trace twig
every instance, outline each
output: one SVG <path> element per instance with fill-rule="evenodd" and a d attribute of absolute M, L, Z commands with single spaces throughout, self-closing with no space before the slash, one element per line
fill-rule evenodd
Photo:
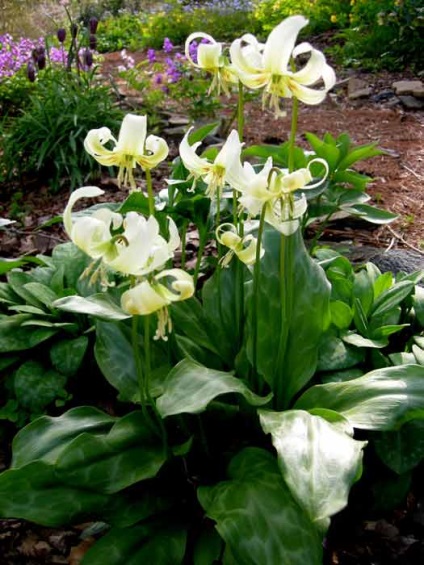
<path fill-rule="evenodd" d="M 417 179 L 422 180 L 424 180 L 424 176 L 417 173 L 412 169 L 410 168 L 406 165 L 402 163 L 402 167 L 404 168 L 409 172 L 414 175 Z"/>
<path fill-rule="evenodd" d="M 386 226 L 386 227 L 394 237 L 401 241 L 401 242 L 409 248 L 420 254 L 420 255 L 424 255 L 424 252 L 420 249 L 410 244 L 398 233 L 393 230 L 390 226 Z"/>

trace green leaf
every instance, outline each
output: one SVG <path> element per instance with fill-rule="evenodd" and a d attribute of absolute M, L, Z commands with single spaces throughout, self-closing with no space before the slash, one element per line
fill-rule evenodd
<path fill-rule="evenodd" d="M 138 401 L 140 397 L 140 389 L 138 381 L 133 349 L 128 332 L 123 326 L 98 320 L 96 323 L 96 339 L 94 351 L 95 356 L 98 366 L 109 383 L 119 391 L 119 399 L 123 401 L 132 402 Z"/>
<path fill-rule="evenodd" d="M 378 316 L 390 311 L 403 301 L 411 293 L 415 287 L 414 283 L 410 281 L 401 281 L 379 295 L 375 301 L 372 308 L 371 313 L 372 316 Z"/>
<path fill-rule="evenodd" d="M 243 395 L 247 402 L 254 406 L 264 405 L 271 399 L 272 395 L 261 397 L 255 394 L 239 379 L 226 372 L 219 371 L 205 367 L 189 359 L 184 359 L 170 371 L 164 385 L 164 394 L 157 399 L 157 407 L 162 417 L 184 413 L 190 413 L 194 414 L 202 412 L 213 399 L 223 394 L 234 393 Z"/>
<path fill-rule="evenodd" d="M 351 347 L 347 345 L 339 338 L 335 336 L 329 336 L 322 341 L 319 352 L 319 357 L 317 369 L 320 371 L 331 371 L 351 368 L 363 361 L 364 355 L 358 348 Z"/>
<path fill-rule="evenodd" d="M 76 488 L 65 485 L 59 483 L 53 466 L 41 461 L 35 461 L 21 468 L 8 470 L 0 474 L 0 516 L 10 518 L 25 519 L 49 527 L 56 527 L 74 522 L 86 521 L 92 518 L 95 513 L 100 513 L 107 500 L 107 496 L 84 489 Z"/>
<path fill-rule="evenodd" d="M 355 148 L 348 153 L 341 161 L 338 165 L 339 169 L 346 169 L 354 164 L 360 160 L 366 159 L 384 154 L 382 150 L 376 148 L 376 142 L 371 144 L 363 145 Z"/>
<path fill-rule="evenodd" d="M 276 459 L 266 451 L 255 448 L 246 448 L 233 458 L 228 469 L 229 480 L 210 487 L 201 487 L 198 491 L 199 500 L 209 517 L 215 520 L 217 530 L 228 545 L 236 563 L 242 565 L 262 565 L 267 564 L 290 565 L 322 565 L 322 541 L 315 527 L 295 501 L 283 480 Z"/>
<path fill-rule="evenodd" d="M 35 329 L 30 327 L 22 327 L 22 324 L 31 320 L 31 316 L 27 314 L 18 314 L 0 319 L 0 353 L 5 353 L 30 349 L 48 339 L 56 333 L 57 329 L 52 327 Z"/>
<path fill-rule="evenodd" d="M 160 565 L 177 565 L 183 563 L 186 543 L 186 531 L 180 526 L 160 526 L 139 525 L 124 529 L 114 528 L 90 548 L 84 556 L 81 565 L 139 565 L 143 564 Z"/>
<path fill-rule="evenodd" d="M 25 257 L 10 259 L 4 258 L 0 258 L 0 275 L 3 275 L 12 270 L 20 267 L 28 263 L 33 263 L 40 265 L 44 263 L 36 257 L 28 256 L 23 256 Z"/>
<path fill-rule="evenodd" d="M 330 286 L 323 270 L 309 255 L 304 245 L 300 231 L 288 237 L 282 236 L 274 230 L 265 230 L 264 241 L 265 254 L 262 260 L 258 288 L 258 324 L 257 363 L 258 371 L 270 385 L 280 406 L 287 406 L 295 394 L 300 391 L 314 374 L 316 370 L 319 349 L 322 336 L 330 322 L 329 300 L 330 296 Z M 250 340 L 248 347 L 249 362 L 253 362 L 253 344 Z M 281 278 L 280 274 L 280 255 L 283 255 L 284 267 Z M 280 254 L 280 243 L 284 247 Z"/>
<path fill-rule="evenodd" d="M 424 458 L 424 419 L 417 419 L 405 423 L 399 430 L 391 432 L 383 432 L 374 438 L 374 443 L 376 451 L 380 458 L 387 466 L 398 474 L 402 474 L 411 470 L 419 464 Z"/>
<path fill-rule="evenodd" d="M 295 405 L 296 409 L 308 410 L 319 407 L 333 410 L 345 416 L 355 428 L 384 431 L 395 429 L 403 423 L 415 417 L 424 415 L 424 367 L 419 365 L 406 365 L 402 366 L 387 367 L 370 372 L 359 378 L 341 383 L 329 383 L 311 387 L 299 398 Z"/>
<path fill-rule="evenodd" d="M 53 305 L 56 308 L 66 311 L 81 314 L 91 315 L 99 318 L 111 321 L 117 321 L 130 318 L 131 316 L 127 314 L 105 293 L 99 293 L 86 298 L 79 296 L 68 296 L 55 301 Z"/>
<path fill-rule="evenodd" d="M 56 467 L 57 475 L 60 480 L 67 484 L 106 493 L 115 493 L 135 483 L 154 477 L 167 459 L 161 442 L 157 441 L 157 436 L 146 423 L 141 411 L 130 413 L 118 420 L 109 431 L 101 435 L 97 433 L 82 433 L 63 449 L 57 458 Z"/>
<path fill-rule="evenodd" d="M 184 301 L 173 303 L 170 307 L 174 330 L 176 333 L 183 332 L 191 340 L 199 346 L 219 356 L 219 349 L 216 348 L 211 338 L 207 332 L 207 328 L 202 307 L 199 301 L 194 297 Z"/>
<path fill-rule="evenodd" d="M 200 127 L 193 131 L 189 135 L 189 140 L 190 146 L 197 142 L 201 141 L 209 135 L 217 132 L 220 125 L 219 121 L 213 122 Z"/>
<path fill-rule="evenodd" d="M 359 348 L 361 347 L 370 348 L 381 348 L 385 347 L 388 343 L 387 339 L 369 339 L 362 336 L 354 332 L 347 332 L 341 336 L 344 342 L 355 346 Z"/>
<path fill-rule="evenodd" d="M 14 388 L 16 397 L 20 404 L 28 409 L 35 414 L 40 413 L 51 403 L 58 397 L 66 397 L 67 393 L 64 389 L 66 382 L 66 377 L 53 370 L 47 370 L 39 363 L 35 361 L 27 361 L 20 366 L 15 375 L 14 380 Z"/>
<path fill-rule="evenodd" d="M 24 285 L 24 288 L 33 295 L 35 299 L 42 303 L 45 306 L 51 310 L 53 303 L 58 297 L 52 289 L 47 286 L 37 282 L 31 282 Z"/>
<path fill-rule="evenodd" d="M 63 339 L 54 344 L 50 349 L 50 359 L 54 367 L 63 374 L 67 376 L 71 376 L 75 374 L 79 368 L 82 362 L 88 346 L 88 338 L 85 336 L 80 336 L 73 339 Z"/>
<path fill-rule="evenodd" d="M 357 441 L 322 418 L 299 410 L 291 410 L 283 412 L 275 412 L 259 410 L 260 421 L 265 433 L 271 434 L 273 444 L 277 452 L 279 464 L 283 477 L 293 496 L 320 530 L 325 533 L 330 523 L 330 517 L 346 506 L 351 485 L 360 477 L 362 462 L 362 451 L 367 442 Z"/>
<path fill-rule="evenodd" d="M 352 310 L 345 302 L 338 300 L 334 301 L 330 301 L 331 322 L 339 329 L 343 330 L 349 328 L 353 318 L 353 314 Z"/>
<path fill-rule="evenodd" d="M 18 432 L 13 441 L 13 449 L 12 468 L 18 468 L 39 459 L 49 463 L 55 463 L 60 454 L 73 439 L 83 432 L 87 432 L 100 434 L 109 431 L 116 419 L 94 408 L 88 407 L 79 407 L 70 410 L 59 417 L 43 416 L 35 420 Z"/>
<path fill-rule="evenodd" d="M 127 198 L 119 208 L 117 212 L 124 215 L 131 211 L 134 211 L 147 216 L 149 215 L 149 201 L 147 197 L 140 191 L 136 191 L 129 194 Z"/>
<path fill-rule="evenodd" d="M 342 208 L 345 211 L 355 216 L 357 216 L 371 223 L 382 225 L 390 223 L 397 219 L 398 215 L 387 211 L 379 209 L 373 206 L 366 204 L 354 204 L 352 205 L 343 205 Z"/>

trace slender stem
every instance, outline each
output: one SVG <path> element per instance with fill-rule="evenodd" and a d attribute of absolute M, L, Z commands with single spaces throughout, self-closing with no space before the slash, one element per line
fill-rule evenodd
<path fill-rule="evenodd" d="M 150 169 L 146 169 L 145 171 L 146 175 L 146 182 L 148 195 L 149 209 L 149 215 L 154 216 L 155 214 L 155 202 L 153 190 L 152 179 Z"/>
<path fill-rule="evenodd" d="M 255 260 L 253 276 L 253 291 L 252 314 L 252 342 L 253 340 L 252 361 L 255 381 L 257 377 L 257 350 L 258 328 L 258 317 L 259 295 L 260 269 L 261 271 L 260 256 L 261 246 L 265 222 L 265 213 L 266 209 L 264 205 L 261 212 L 257 238 L 256 258 Z"/>
<path fill-rule="evenodd" d="M 238 94 L 237 117 L 237 127 L 240 141 L 243 141 L 244 131 L 244 97 L 243 84 L 239 80 L 238 87 Z"/>
<path fill-rule="evenodd" d="M 299 104 L 298 99 L 295 97 L 293 97 L 292 111 L 291 130 L 289 140 L 288 165 L 289 173 L 294 171 L 295 144 L 297 128 L 298 120 L 298 114 Z"/>
<path fill-rule="evenodd" d="M 157 409 L 156 404 L 150 393 L 151 365 L 151 361 L 150 320 L 150 316 L 146 315 L 144 318 L 144 341 L 145 363 L 145 396 L 152 409 L 157 421 L 160 430 L 160 434 L 163 444 L 164 451 L 167 453 L 168 449 L 167 432 L 162 418 Z"/>
<path fill-rule="evenodd" d="M 207 229 L 203 228 L 202 230 L 199 230 L 199 245 L 197 254 L 197 258 L 194 272 L 193 277 L 194 286 L 196 287 L 199 274 L 200 270 L 203 253 L 206 244 L 207 234 Z"/>
<path fill-rule="evenodd" d="M 185 269 L 186 257 L 186 245 L 187 243 L 186 238 L 187 234 L 188 222 L 189 221 L 185 220 L 181 231 L 181 269 Z"/>
<path fill-rule="evenodd" d="M 140 352 L 138 341 L 138 316 L 134 315 L 132 318 L 132 345 L 139 389 L 140 395 L 140 403 L 144 412 L 146 400 L 145 395 L 145 383 L 141 357 Z"/>

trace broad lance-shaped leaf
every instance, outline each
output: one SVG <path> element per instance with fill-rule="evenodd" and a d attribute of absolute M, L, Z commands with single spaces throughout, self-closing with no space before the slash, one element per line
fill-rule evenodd
<path fill-rule="evenodd" d="M 293 498 L 279 471 L 276 459 L 264 450 L 256 448 L 246 448 L 233 458 L 228 469 L 229 480 L 210 487 L 200 487 L 198 491 L 198 499 L 209 517 L 216 521 L 216 528 L 229 547 L 236 563 L 240 565 L 263 565 L 267 564 L 290 565 L 322 565 L 322 540 L 315 526 Z"/>
<path fill-rule="evenodd" d="M 76 407 L 58 417 L 42 416 L 33 421 L 17 433 L 13 442 L 13 449 L 12 468 L 18 468 L 37 460 L 41 460 L 54 464 L 62 451 L 80 434 L 84 432 L 96 434 L 107 433 L 112 427 L 116 419 L 93 407 Z"/>
<path fill-rule="evenodd" d="M 261 397 L 255 394 L 239 379 L 228 373 L 205 367 L 189 359 L 184 359 L 173 368 L 166 378 L 163 395 L 158 398 L 157 407 L 162 417 L 183 413 L 201 413 L 213 399 L 222 394 L 235 393 L 243 395 L 248 403 L 255 406 L 264 405 L 271 399 L 272 395 Z"/>
<path fill-rule="evenodd" d="M 54 466 L 57 485 L 66 485 L 104 493 L 114 493 L 135 483 L 155 476 L 165 461 L 166 456 L 156 436 L 145 423 L 141 411 L 130 413 L 120 419 L 112 418 L 94 409 L 82 407 L 70 411 L 59 418 L 42 417 L 31 423 L 18 434 L 14 444 L 14 454 L 12 467 L 24 467 L 32 462 L 41 460 Z"/>
<path fill-rule="evenodd" d="M 108 496 L 82 488 L 65 485 L 58 482 L 54 466 L 42 461 L 35 461 L 21 468 L 8 470 L 0 474 L 0 516 L 6 518 L 16 518 L 29 520 L 48 527 L 55 527 L 73 522 L 88 520 L 98 513 L 100 518 L 102 507 L 108 502 Z"/>
<path fill-rule="evenodd" d="M 377 453 L 381 459 L 387 466 L 400 475 L 408 472 L 418 465 L 424 458 L 424 413 L 421 419 L 416 419 L 408 422 L 398 430 L 391 432 L 384 432 L 377 435 L 374 439 L 374 445 Z"/>
<path fill-rule="evenodd" d="M 97 542 L 85 555 L 82 561 L 82 565 L 136 565 L 147 564 L 156 565 L 178 565 L 183 563 L 186 545 L 186 532 L 184 528 L 178 525 L 172 526 L 159 526 L 139 525 L 123 529 L 114 528 Z"/>
<path fill-rule="evenodd" d="M 329 383 L 311 387 L 299 398 L 295 405 L 295 409 L 308 410 L 315 408 L 325 408 L 336 411 L 348 419 L 354 427 L 362 429 L 377 430 L 392 430 L 414 417 L 424 417 L 424 366 L 416 365 L 404 365 L 379 369 L 366 374 L 356 379 L 339 383 Z"/>
<path fill-rule="evenodd" d="M 123 320 L 131 317 L 127 314 L 104 293 L 99 293 L 86 298 L 79 296 L 68 296 L 55 301 L 53 307 L 66 311 L 75 313 L 91 315 L 106 320 Z"/>
<path fill-rule="evenodd" d="M 266 230 L 264 237 L 265 254 L 261 262 L 258 304 L 258 323 L 257 366 L 260 373 L 270 385 L 276 398 L 276 404 L 280 407 L 288 406 L 294 395 L 299 392 L 315 373 L 321 336 L 330 323 L 330 287 L 323 270 L 309 255 L 305 247 L 299 230 L 289 237 L 281 236 L 278 232 Z M 249 360 L 253 362 L 253 344 L 250 340 L 248 347 Z M 280 250 L 281 245 L 285 246 Z"/>
<path fill-rule="evenodd" d="M 293 496 L 320 530 L 325 534 L 330 522 L 330 517 L 346 506 L 350 488 L 359 477 L 361 470 L 362 450 L 366 443 L 357 441 L 321 417 L 312 415 L 305 411 L 293 410 L 278 412 L 259 410 L 261 425 L 265 432 L 271 434 L 273 444 L 278 454 L 278 460 L 283 477 Z"/>

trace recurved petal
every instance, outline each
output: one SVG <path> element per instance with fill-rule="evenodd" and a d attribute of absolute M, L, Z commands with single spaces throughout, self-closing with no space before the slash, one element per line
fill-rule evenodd
<path fill-rule="evenodd" d="M 161 284 L 159 292 L 170 302 L 181 301 L 190 298 L 194 293 L 194 286 L 193 277 L 182 269 L 171 269 L 163 271 L 155 277 L 156 281 L 164 278 L 168 278 L 172 280 L 170 284 L 171 289 L 168 288 Z"/>
<path fill-rule="evenodd" d="M 335 75 L 333 70 L 326 62 L 324 54 L 318 50 L 314 49 L 311 49 L 311 55 L 306 65 L 300 70 L 293 74 L 293 79 L 297 81 L 299 84 L 306 85 L 313 85 L 322 78 L 324 81 L 326 90 L 327 90 L 333 86 L 335 81 Z M 324 80 L 324 74 L 327 79 Z"/>
<path fill-rule="evenodd" d="M 153 168 L 163 161 L 167 158 L 169 152 L 169 148 L 167 142 L 163 138 L 153 135 L 149 135 L 146 140 L 146 147 L 145 145 L 146 153 L 135 157 L 140 166 L 145 169 L 149 169 Z"/>
<path fill-rule="evenodd" d="M 113 141 L 116 145 L 116 141 L 108 127 L 104 127 L 97 129 L 93 129 L 89 131 L 84 141 L 84 149 L 101 164 L 108 166 L 116 164 L 117 160 L 117 157 L 114 151 L 106 148 L 103 146 L 109 141 Z"/>
<path fill-rule="evenodd" d="M 201 65 L 195 62 L 192 58 L 190 52 L 190 46 L 193 41 L 197 41 L 199 39 L 207 39 L 212 45 L 217 43 L 214 38 L 210 35 L 206 33 L 200 32 L 195 32 L 190 34 L 186 40 L 185 45 L 185 55 L 192 65 L 198 68 L 201 68 Z"/>
<path fill-rule="evenodd" d="M 219 43 L 213 43 L 209 44 L 199 44 L 197 52 L 198 64 L 197 66 L 201 68 L 206 70 L 211 71 L 218 69 L 220 65 L 220 58 L 222 54 L 222 45 Z"/>
<path fill-rule="evenodd" d="M 290 84 L 290 88 L 293 95 L 298 99 L 306 104 L 311 105 L 316 105 L 322 102 L 325 98 L 327 94 L 327 89 L 317 89 L 308 87 L 300 84 L 293 79 Z"/>
<path fill-rule="evenodd" d="M 196 149 L 201 145 L 201 142 L 194 143 L 193 145 L 190 145 L 188 139 L 188 138 L 192 129 L 191 127 L 181 141 L 179 150 L 181 159 L 184 165 L 190 172 L 196 176 L 200 176 L 205 174 L 210 171 L 211 165 L 207 159 L 199 157 L 196 153 Z"/>
<path fill-rule="evenodd" d="M 78 200 L 85 197 L 92 198 L 102 195 L 104 192 L 103 190 L 97 187 L 91 186 L 88 186 L 79 188 L 72 193 L 65 208 L 63 215 L 63 220 L 65 229 L 69 237 L 71 237 L 73 223 L 72 222 L 72 211 L 73 207 Z"/>
<path fill-rule="evenodd" d="M 308 20 L 302 16 L 296 15 L 287 18 L 272 30 L 266 42 L 263 54 L 263 60 L 264 66 L 271 74 L 282 75 L 286 74 L 298 34 L 302 28 L 308 24 Z"/>
<path fill-rule="evenodd" d="M 240 157 L 243 144 L 240 141 L 238 133 L 236 130 L 232 130 L 220 151 L 215 159 L 214 164 L 221 166 L 226 170 L 230 168 L 236 160 L 240 161 Z"/>

